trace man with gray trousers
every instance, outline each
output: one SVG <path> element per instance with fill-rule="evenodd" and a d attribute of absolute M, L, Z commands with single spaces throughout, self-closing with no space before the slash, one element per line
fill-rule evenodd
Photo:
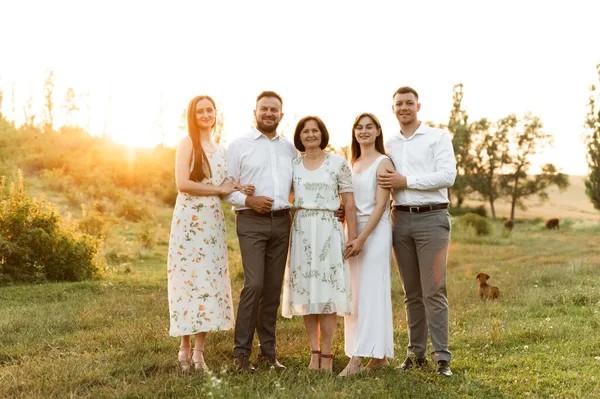
<path fill-rule="evenodd" d="M 397 171 L 389 170 L 378 175 L 378 182 L 383 188 L 392 188 L 393 204 L 392 222 L 393 226 L 393 247 L 404 290 L 408 333 L 407 357 L 400 367 L 403 370 L 424 366 L 427 362 L 426 354 L 428 333 L 432 342 L 432 357 L 437 363 L 437 373 L 444 376 L 451 376 L 450 364 L 451 354 L 448 349 L 449 323 L 449 310 L 446 286 L 446 269 L 450 232 L 448 188 L 453 185 L 456 175 L 456 163 L 450 135 L 444 130 L 427 126 L 417 119 L 421 105 L 416 91 L 410 87 L 401 87 L 394 93 L 392 109 L 399 123 L 400 132 L 387 141 L 386 149 Z"/>
<path fill-rule="evenodd" d="M 288 251 L 290 230 L 289 196 L 292 185 L 292 160 L 297 157 L 297 150 L 291 142 L 278 134 L 277 127 L 283 115 L 281 97 L 273 91 L 263 91 L 257 98 L 254 113 L 257 128 L 233 141 L 229 146 L 226 153 L 228 176 L 241 184 L 254 186 L 254 195 L 247 196 L 244 192 L 237 191 L 228 196 L 227 201 L 234 205 L 236 216 L 236 229 L 239 241 L 244 273 L 244 284 L 241 294 L 236 317 L 234 337 L 234 352 L 236 368 L 241 372 L 254 372 L 254 366 L 249 362 L 255 330 L 260 343 L 259 363 L 269 368 L 282 369 L 286 368 L 276 359 L 276 320 Z"/>

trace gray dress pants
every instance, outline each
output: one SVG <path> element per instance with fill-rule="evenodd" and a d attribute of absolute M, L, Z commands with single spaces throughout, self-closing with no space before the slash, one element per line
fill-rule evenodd
<path fill-rule="evenodd" d="M 448 349 L 449 323 L 449 310 L 446 286 L 446 266 L 451 227 L 448 213 L 446 209 L 417 213 L 404 212 L 394 209 L 392 214 L 393 230 L 393 249 L 400 274 L 404 291 L 409 343 L 407 351 L 408 356 L 414 355 L 418 358 L 426 358 L 428 332 L 431 337 L 432 347 L 432 357 L 442 360 L 450 361 L 452 355 Z"/>
<path fill-rule="evenodd" d="M 252 348 L 252 344 L 255 329 L 258 335 L 262 355 L 273 357 L 276 353 L 276 335 L 275 330 L 283 279 L 288 252 L 290 229 L 290 215 L 278 217 L 253 216 L 236 214 L 236 229 L 239 241 L 244 273 L 244 284 L 240 297 L 236 318 L 234 337 L 234 357 L 243 354 L 250 356 Z"/>

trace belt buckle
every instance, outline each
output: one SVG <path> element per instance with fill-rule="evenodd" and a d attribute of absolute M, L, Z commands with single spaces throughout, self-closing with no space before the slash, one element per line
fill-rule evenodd
<path fill-rule="evenodd" d="M 409 206 L 409 211 L 410 213 L 419 213 L 419 206 Z M 415 211 L 413 212 L 413 209 L 415 209 Z"/>

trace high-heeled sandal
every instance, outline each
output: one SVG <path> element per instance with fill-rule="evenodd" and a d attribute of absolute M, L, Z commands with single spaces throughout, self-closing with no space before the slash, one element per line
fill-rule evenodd
<path fill-rule="evenodd" d="M 308 370 L 311 371 L 319 371 L 320 369 L 320 364 L 321 350 L 311 350 L 311 364 L 313 359 L 312 358 L 313 355 L 318 355 L 317 363 L 317 367 L 315 368 L 310 368 L 310 363 Z"/>
<path fill-rule="evenodd" d="M 322 354 L 321 352 L 320 357 L 320 370 L 323 371 L 328 372 L 332 372 L 333 366 L 333 360 L 334 356 L 333 353 L 329 354 Z M 322 359 L 331 359 L 331 368 L 323 368 L 322 365 Z"/>
<path fill-rule="evenodd" d="M 180 347 L 178 354 L 178 360 L 180 367 L 183 372 L 188 372 L 190 369 L 191 356 L 190 355 L 190 347 Z"/>
<path fill-rule="evenodd" d="M 194 369 L 197 371 L 207 372 L 210 370 L 209 369 L 204 360 L 203 355 L 203 348 L 202 350 L 194 348 L 192 359 L 194 365 Z"/>

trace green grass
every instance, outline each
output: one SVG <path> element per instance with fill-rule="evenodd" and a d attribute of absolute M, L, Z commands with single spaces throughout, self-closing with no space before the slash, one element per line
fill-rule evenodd
<path fill-rule="evenodd" d="M 158 242 L 154 248 L 142 250 L 134 245 L 139 224 L 129 222 L 113 226 L 106 245 L 128 255 L 108 265 L 102 279 L 77 283 L 0 286 L 0 397 L 120 397 L 331 398 L 411 398 L 440 397 L 459 398 L 546 397 L 575 398 L 600 397 L 600 341 L 600 225 L 599 221 L 563 220 L 559 232 L 545 230 L 542 219 L 517 223 L 512 233 L 505 233 L 498 221 L 491 236 L 478 237 L 468 230 L 454 229 L 448 265 L 448 288 L 451 311 L 450 344 L 454 377 L 447 379 L 436 376 L 432 365 L 425 369 L 403 373 L 396 369 L 404 357 L 407 338 L 403 299 L 397 271 L 392 271 L 396 357 L 391 368 L 341 381 L 329 375 L 307 373 L 309 350 L 301 319 L 278 319 L 278 358 L 289 368 L 284 372 L 262 371 L 254 375 L 232 374 L 232 331 L 209 334 L 205 357 L 214 374 L 182 374 L 178 369 L 176 359 L 179 342 L 168 335 L 169 324 L 165 267 L 171 211 L 165 207 L 155 210 Z M 232 215 L 227 211 L 230 268 L 235 300 L 239 297 L 243 277 Z M 491 275 L 490 283 L 500 287 L 501 299 L 495 302 L 480 302 L 475 277 L 481 270 Z M 334 370 L 339 373 L 347 361 L 343 351 L 343 322 L 340 317 L 335 343 Z"/>

